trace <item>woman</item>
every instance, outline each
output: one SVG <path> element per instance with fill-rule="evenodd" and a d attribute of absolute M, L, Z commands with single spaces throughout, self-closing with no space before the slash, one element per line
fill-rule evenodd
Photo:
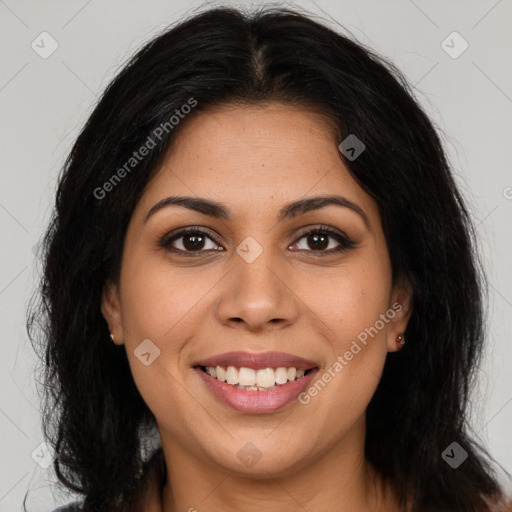
<path fill-rule="evenodd" d="M 397 69 L 369 50 L 296 12 L 270 9 L 248 15 L 232 9 L 213 9 L 188 19 L 147 44 L 110 84 L 69 154 L 58 190 L 55 216 L 46 236 L 42 300 L 28 323 L 42 325 L 46 387 L 45 432 L 57 455 L 54 466 L 61 483 L 85 497 L 73 507 L 83 511 L 334 510 L 485 512 L 504 509 L 504 499 L 485 452 L 466 432 L 466 407 L 473 372 L 479 360 L 483 343 L 481 270 L 475 254 L 472 227 L 464 202 L 454 183 L 439 138 Z M 152 427 L 158 429 L 158 448 L 149 448 Z"/>

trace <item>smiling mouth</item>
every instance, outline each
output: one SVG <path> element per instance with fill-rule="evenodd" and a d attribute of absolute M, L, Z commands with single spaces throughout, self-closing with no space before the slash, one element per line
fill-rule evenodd
<path fill-rule="evenodd" d="M 203 372 L 207 374 L 213 379 L 231 386 L 236 389 L 244 391 L 254 391 L 265 392 L 285 386 L 291 382 L 299 381 L 308 375 L 309 373 L 318 368 L 300 369 L 293 367 L 262 368 L 256 369 L 246 367 L 224 366 L 199 366 L 198 368 Z"/>

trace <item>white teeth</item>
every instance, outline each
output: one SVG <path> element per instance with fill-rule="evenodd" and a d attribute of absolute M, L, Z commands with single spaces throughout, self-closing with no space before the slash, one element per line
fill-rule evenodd
<path fill-rule="evenodd" d="M 216 378 L 221 381 L 224 382 L 226 381 L 226 373 L 225 369 L 219 366 L 217 366 L 215 370 L 216 370 Z M 210 368 L 214 368 L 212 367 L 207 367 L 207 369 Z"/>
<path fill-rule="evenodd" d="M 287 369 L 283 367 L 279 367 L 275 372 L 275 382 L 278 384 L 284 384 L 286 383 L 288 379 L 287 374 Z"/>
<path fill-rule="evenodd" d="M 242 367 L 238 373 L 238 384 L 245 386 L 255 386 L 256 382 L 256 374 L 255 370 L 250 368 Z"/>
<path fill-rule="evenodd" d="M 206 367 L 205 370 L 211 377 L 234 386 L 239 389 L 255 391 L 257 390 L 264 391 L 286 384 L 289 381 L 293 381 L 304 377 L 305 371 L 303 368 L 298 370 L 294 367 L 284 367 L 259 369 L 257 370 L 251 368 L 230 366 L 226 368 L 218 366 L 216 367 Z"/>
<path fill-rule="evenodd" d="M 232 366 L 227 367 L 226 378 L 226 382 L 233 385 L 238 384 L 238 372 L 236 368 Z"/>
<path fill-rule="evenodd" d="M 259 369 L 256 374 L 256 382 L 259 387 L 269 387 L 275 385 L 275 371 L 271 368 L 266 368 L 264 369 Z"/>

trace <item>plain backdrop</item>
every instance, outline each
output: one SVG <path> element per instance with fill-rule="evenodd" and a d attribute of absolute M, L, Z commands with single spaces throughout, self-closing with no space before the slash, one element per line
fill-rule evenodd
<path fill-rule="evenodd" d="M 1 346 L 0 447 L 0 512 L 19 510 L 28 489 L 30 510 L 48 511 L 67 499 L 52 493 L 53 473 L 43 468 L 51 455 L 40 447 L 42 440 L 35 370 L 35 358 L 25 331 L 26 308 L 37 279 L 35 251 L 53 205 L 56 180 L 65 156 L 104 87 L 137 48 L 168 25 L 207 3 L 199 2 L 182 3 L 178 1 L 75 0 L 47 1 L 0 0 L 1 65 L 0 70 L 1 187 L 0 200 L 1 254 L 0 277 Z M 358 39 L 393 61 L 414 85 L 418 99 L 440 131 L 456 177 L 470 203 L 490 281 L 488 347 L 472 403 L 472 428 L 504 469 L 512 473 L 512 346 L 509 339 L 512 326 L 512 269 L 511 261 L 512 180 L 510 151 L 512 144 L 512 4 L 510 0 L 447 1 L 439 0 L 317 0 L 286 3 L 290 7 L 296 5 L 322 16 L 335 30 L 340 22 Z M 252 5 L 247 2 L 224 2 L 224 5 Z"/>

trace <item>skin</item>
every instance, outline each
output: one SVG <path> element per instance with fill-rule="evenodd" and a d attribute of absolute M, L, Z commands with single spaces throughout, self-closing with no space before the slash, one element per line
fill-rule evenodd
<path fill-rule="evenodd" d="M 389 256 L 376 202 L 352 179 L 340 157 L 335 131 L 329 120 L 314 112 L 277 103 L 254 106 L 222 106 L 184 121 L 175 144 L 134 210 L 126 235 L 119 283 L 106 284 L 101 309 L 117 344 L 124 344 L 136 386 L 157 420 L 169 477 L 162 495 L 148 497 L 148 510 L 171 512 L 194 510 L 258 511 L 335 510 L 398 510 L 396 502 L 364 459 L 365 411 L 379 381 L 386 357 L 397 349 L 396 337 L 405 331 L 411 311 L 411 286 L 400 278 L 393 286 Z M 238 350 L 260 352 L 278 350 L 318 362 L 321 376 L 360 334 L 396 303 L 403 307 L 306 406 L 295 401 L 276 413 L 246 414 L 235 411 L 214 397 L 192 368 L 193 362 L 218 354 Z M 190 226 L 208 228 L 218 239 L 206 239 L 203 250 L 192 258 L 159 246 L 159 239 L 171 231 Z M 225 204 L 231 211 L 231 219 L 218 219 L 175 205 L 160 210 L 144 221 L 151 207 L 170 195 L 202 197 Z M 331 205 L 279 222 L 276 213 L 287 203 L 304 198 L 335 194 L 345 197 L 360 207 L 368 222 L 350 208 Z M 303 233 L 322 225 L 341 231 L 356 243 L 354 248 L 328 254 L 326 250 L 339 246 L 337 239 L 329 238 L 329 246 L 318 249 Z M 264 251 L 253 263 L 247 263 L 235 250 L 248 235 L 254 238 Z M 160 356 L 145 367 L 133 353 L 144 339 L 150 339 L 160 350 Z M 236 453 L 250 441 L 262 455 L 256 464 L 246 468 Z M 171 247 L 183 250 L 190 238 L 178 238 Z"/>

